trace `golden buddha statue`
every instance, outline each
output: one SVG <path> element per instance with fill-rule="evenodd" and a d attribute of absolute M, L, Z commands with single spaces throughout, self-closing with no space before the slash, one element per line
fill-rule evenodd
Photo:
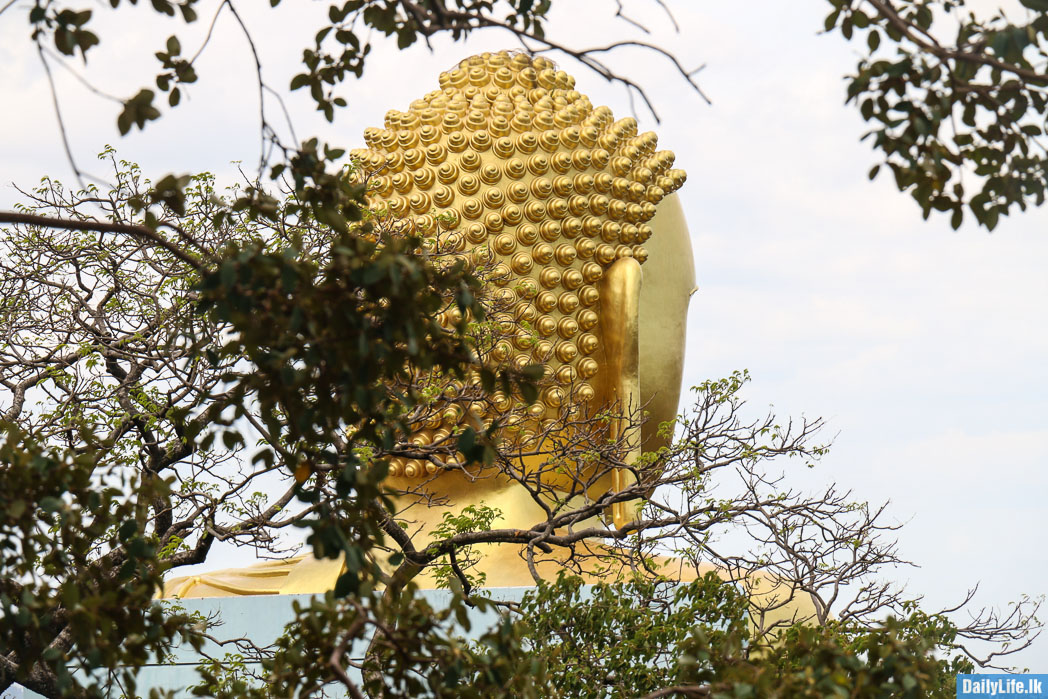
<path fill-rule="evenodd" d="M 407 112 L 389 111 L 383 129 L 368 128 L 363 135 L 369 148 L 352 152 L 369 179 L 369 204 L 422 231 L 436 230 L 444 248 L 487 266 L 505 312 L 495 314 L 495 322 L 524 329 L 493 345 L 487 361 L 544 365 L 550 378 L 535 405 L 520 406 L 516 440 L 524 445 L 567 404 L 599 406 L 615 403 L 625 409 L 645 408 L 649 417 L 631 443 L 636 453 L 666 444 L 657 433 L 658 424 L 675 417 L 680 395 L 687 305 L 695 283 L 690 242 L 679 201 L 672 195 L 686 180 L 670 151 L 658 151 L 654 132 L 639 133 L 632 117 L 615 121 L 608 106 L 595 107 L 576 90 L 574 79 L 545 58 L 502 52 L 471 57 L 440 76 L 440 88 L 413 102 Z M 502 511 L 501 526 L 533 526 L 542 508 L 510 481 L 498 478 L 476 479 L 458 470 L 438 474 L 432 463 L 394 457 L 387 483 L 396 490 L 409 491 L 420 485 L 445 506 L 410 508 L 421 533 L 432 531 L 448 510 L 486 503 Z M 306 556 L 247 568 L 169 580 L 164 594 L 184 597 L 315 592 L 331 589 L 341 564 Z M 486 550 L 481 563 L 490 586 L 532 584 L 513 546 Z M 413 437 L 423 444 L 446 438 L 467 417 L 450 409 L 442 420 L 425 425 Z M 592 496 L 629 485 L 630 471 L 620 469 L 590 488 Z M 632 520 L 630 503 L 617 503 L 610 514 L 616 526 Z"/>
<path fill-rule="evenodd" d="M 628 443 L 633 458 L 668 444 L 658 427 L 676 416 L 683 368 L 686 313 L 696 283 L 690 239 L 676 191 L 686 179 L 669 150 L 658 151 L 654 132 L 639 133 L 634 118 L 615 120 L 609 107 L 595 107 L 575 89 L 575 80 L 544 58 L 503 52 L 471 57 L 440 76 L 440 87 L 401 111 L 389 111 L 384 127 L 365 130 L 366 148 L 353 153 L 368 179 L 370 206 L 422 232 L 433 232 L 444 251 L 487 269 L 497 307 L 493 318 L 506 332 L 483 358 L 487 364 L 544 365 L 547 379 L 536 404 L 520 405 L 497 393 L 492 400 L 511 416 L 507 440 L 524 454 L 568 406 L 597 409 L 614 403 L 622 413 L 644 408 L 648 418 L 634 435 L 615 435 Z M 501 512 L 493 527 L 527 529 L 548 518 L 542 502 L 518 482 L 495 474 L 483 477 L 464 469 L 441 470 L 431 461 L 398 457 L 391 460 L 388 484 L 399 494 L 397 517 L 420 543 L 428 541 L 447 513 L 487 504 Z M 342 562 L 305 557 L 169 580 L 164 595 L 185 597 L 322 592 L 333 588 Z M 560 566 L 554 556 L 528 567 L 518 545 L 479 545 L 476 567 L 491 588 L 534 584 L 534 574 L 553 577 Z M 620 468 L 596 480 L 564 468 L 542 470 L 542 455 L 521 456 L 522 470 L 533 469 L 546 486 L 557 488 L 562 480 L 587 483 L 574 497 L 595 499 L 633 484 L 632 471 Z M 471 417 L 451 407 L 420 425 L 412 440 L 421 445 L 452 439 L 456 428 Z M 634 504 L 620 501 L 602 518 L 576 525 L 622 527 L 634 518 Z M 692 579 L 698 571 L 672 559 L 661 559 L 664 575 Z M 436 586 L 428 568 L 415 579 L 423 589 Z"/>
<path fill-rule="evenodd" d="M 523 447 L 535 442 L 541 429 L 553 426 L 565 405 L 617 405 L 625 411 L 664 397 L 649 425 L 675 417 L 683 355 L 684 312 L 694 283 L 690 244 L 676 200 L 677 231 L 660 234 L 662 268 L 656 276 L 677 286 L 652 289 L 649 308 L 641 309 L 641 266 L 648 258 L 656 206 L 685 181 L 684 171 L 672 169 L 673 153 L 658 150 L 655 133 L 638 134 L 634 118 L 614 121 L 609 107 L 596 107 L 574 88 L 574 79 L 545 59 L 503 52 L 472 57 L 440 77 L 440 89 L 412 103 L 408 112 L 389 111 L 385 129 L 367 129 L 363 135 L 370 148 L 353 152 L 369 178 L 370 204 L 422 232 L 437 230 L 442 249 L 475 265 L 485 265 L 494 290 L 495 320 L 505 333 L 482 357 L 487 364 L 543 365 L 548 379 L 536 404 L 515 406 L 508 397 L 496 393 L 494 402 L 507 419 L 507 438 Z M 392 459 L 389 485 L 406 490 L 421 478 L 436 487 L 437 464 L 416 459 Z M 469 418 L 453 408 L 419 429 L 412 439 L 423 445 L 446 438 Z M 596 493 L 624 488 L 631 473 L 621 468 L 590 487 Z M 642 356 L 651 372 L 669 369 L 668 376 L 646 382 L 651 388 L 642 393 L 640 371 Z M 628 503 L 613 505 L 613 519 L 619 526 L 631 519 Z M 646 356 L 639 344 L 641 319 L 647 319 L 651 335 Z M 577 480 L 580 474 L 547 472 L 543 480 Z M 653 430 L 633 440 L 635 448 L 657 440 Z"/>

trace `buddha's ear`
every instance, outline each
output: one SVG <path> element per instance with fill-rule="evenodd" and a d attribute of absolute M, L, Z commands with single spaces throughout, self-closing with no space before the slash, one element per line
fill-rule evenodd
<path fill-rule="evenodd" d="M 656 213 L 649 223 L 653 234 L 644 243 L 649 258 L 643 263 L 644 279 L 640 307 L 640 374 L 641 402 L 649 416 L 642 430 L 642 449 L 647 452 L 670 446 L 671 437 L 659 433 L 659 425 L 677 417 L 682 384 L 689 301 L 696 288 L 696 275 L 691 239 L 680 199 L 676 194 L 670 194 L 657 206 Z"/>
<path fill-rule="evenodd" d="M 605 358 L 602 374 L 601 391 L 604 402 L 615 407 L 624 417 L 612 426 L 613 437 L 624 440 L 628 447 L 626 463 L 634 463 L 640 454 L 640 429 L 629 427 L 629 415 L 640 408 L 639 357 L 639 320 L 642 273 L 640 262 L 630 257 L 624 257 L 616 261 L 607 271 L 601 283 L 600 296 L 600 324 Z M 621 502 L 612 505 L 611 514 L 615 527 L 622 527 L 636 519 L 636 507 L 634 502 Z M 612 488 L 615 493 L 621 491 L 637 482 L 634 473 L 625 469 L 617 469 L 612 476 Z"/>
<path fill-rule="evenodd" d="M 601 347 L 603 351 L 602 382 L 602 399 L 607 403 L 621 403 L 624 410 L 628 408 L 631 399 L 636 402 L 639 388 L 639 321 L 642 272 L 639 262 L 633 258 L 626 257 L 618 260 L 606 271 L 600 284 L 599 305 L 601 336 Z"/>

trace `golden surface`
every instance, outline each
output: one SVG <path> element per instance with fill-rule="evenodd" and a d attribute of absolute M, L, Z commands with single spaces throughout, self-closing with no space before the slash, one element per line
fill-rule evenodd
<path fill-rule="evenodd" d="M 617 380 L 605 381 L 601 404 L 623 406 L 626 410 L 639 408 L 640 403 L 639 350 L 639 307 L 642 279 L 640 263 L 634 258 L 621 258 L 610 268 L 602 286 L 603 311 L 600 326 L 605 343 L 605 374 Z M 624 440 L 629 449 L 628 462 L 635 462 L 641 448 L 640 434 L 621 434 L 622 422 L 613 422 L 610 438 Z M 630 503 L 620 502 L 612 506 L 613 524 L 618 528 L 633 521 Z M 612 491 L 622 491 L 636 482 L 634 473 L 617 468 L 612 475 Z"/>
<path fill-rule="evenodd" d="M 654 132 L 639 133 L 632 117 L 615 121 L 609 107 L 595 107 L 575 87 L 574 79 L 545 59 L 503 52 L 472 57 L 440 76 L 440 88 L 411 103 L 409 110 L 387 112 L 384 127 L 364 130 L 369 148 L 353 151 L 368 181 L 371 207 L 435 239 L 435 248 L 485 270 L 495 288 L 495 320 L 508 334 L 483 358 L 488 365 L 544 365 L 547 379 L 538 405 L 518 406 L 517 433 L 509 436 L 522 446 L 530 444 L 568 407 L 619 402 L 623 408 L 637 408 L 639 266 L 650 257 L 645 245 L 652 235 L 651 221 L 660 202 L 684 182 L 684 172 L 672 168 L 674 157 L 670 151 L 658 151 Z M 393 458 L 390 470 L 393 486 L 428 478 L 438 473 L 436 464 Z M 415 437 L 425 443 L 447 438 L 460 424 L 488 415 L 450 410 L 441 424 L 420 429 Z M 618 288 L 628 280 L 628 293 Z"/>

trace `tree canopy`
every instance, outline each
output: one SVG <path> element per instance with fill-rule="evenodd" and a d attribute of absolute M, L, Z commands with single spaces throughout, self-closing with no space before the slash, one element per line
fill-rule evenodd
<path fill-rule="evenodd" d="M 495 388 L 533 401 L 539 373 L 506 371 L 460 381 L 501 331 L 484 321 L 493 304 L 487 266 L 447 265 L 444 251 L 361 208 L 361 218 L 341 235 L 315 220 L 290 198 L 271 221 L 240 213 L 214 220 L 217 196 L 207 175 L 191 178 L 184 212 L 165 211 L 170 239 L 76 230 L 58 233 L 29 224 L 11 229 L 4 240 L 4 378 L 7 433 L 2 449 L 4 579 L 3 676 L 50 696 L 93 696 L 117 685 L 134 694 L 134 668 L 182 643 L 224 642 L 211 622 L 152 602 L 164 572 L 205 560 L 217 542 L 282 554 L 286 527 L 306 527 L 314 556 L 345 558 L 348 567 L 329 595 L 302 609 L 275 648 L 235 647 L 264 663 L 260 685 L 219 656 L 204 666 L 200 694 L 219 696 L 303 696 L 335 681 L 367 694 L 569 696 L 597 681 L 614 697 L 684 687 L 694 694 L 741 683 L 768 688 L 795 666 L 797 687 L 781 685 L 787 695 L 821 695 L 827 683 L 854 682 L 870 691 L 912 677 L 918 694 L 952 693 L 951 674 L 1008 649 L 980 657 L 971 639 L 1027 645 L 1036 632 L 1036 604 L 1019 606 L 1006 619 L 984 614 L 959 629 L 944 613 L 927 614 L 902 590 L 877 578 L 878 571 L 900 562 L 885 513 L 832 488 L 811 496 L 792 491 L 774 464 L 785 457 L 811 463 L 826 451 L 817 438 L 822 421 L 749 419 L 741 393 L 749 377 L 742 374 L 699 386 L 693 411 L 679 419 L 679 442 L 628 465 L 628 444 L 605 426 L 607 418 L 565 412 L 550 433 L 581 423 L 597 431 L 593 442 L 567 441 L 548 448 L 548 469 L 587 459 L 597 468 L 567 487 L 583 489 L 618 467 L 637 469 L 637 484 L 593 501 L 562 500 L 551 486 L 526 479 L 513 446 L 501 440 L 503 418 L 429 444 L 411 443 L 412 427 L 453 405 L 489 400 Z M 538 502 L 561 502 L 529 530 L 494 527 L 491 507 L 464 510 L 426 542 L 405 535 L 406 513 L 389 510 L 384 480 L 390 457 L 409 454 L 453 470 L 483 466 L 474 477 L 518 479 Z M 533 556 L 568 551 L 563 577 L 540 585 L 476 646 L 460 640 L 466 605 L 488 606 L 471 548 L 488 542 L 525 544 Z M 50 180 L 28 194 L 27 222 L 47 211 L 74 221 L 80 208 L 102 200 L 122 227 L 147 230 L 134 202 L 146 184 L 135 167 L 105 152 L 119 186 L 110 191 L 70 191 Z M 661 549 L 691 562 L 714 561 L 724 574 L 682 585 L 664 577 L 652 556 Z M 641 495 L 648 501 L 638 521 L 615 528 L 567 527 Z M 429 566 L 454 594 L 451 607 L 435 610 L 419 595 L 415 577 Z M 794 619 L 775 614 L 797 595 L 814 600 L 820 631 L 790 629 Z M 790 594 L 761 600 L 738 592 L 755 573 L 791 583 Z M 583 600 L 577 576 L 596 561 L 614 578 Z M 741 528 L 750 533 L 746 550 L 721 547 L 717 534 Z M 461 322 L 449 329 L 434 319 L 456 308 Z M 870 656 L 890 638 L 900 656 Z M 356 642 L 369 644 L 363 662 L 347 655 Z M 883 614 L 897 615 L 901 626 L 881 626 Z M 761 660 L 754 650 L 765 645 L 775 660 Z M 564 668 L 587 668 L 574 679 Z"/>

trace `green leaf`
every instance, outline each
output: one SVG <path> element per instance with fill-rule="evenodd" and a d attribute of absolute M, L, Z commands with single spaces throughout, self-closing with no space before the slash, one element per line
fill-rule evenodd
<path fill-rule="evenodd" d="M 62 509 L 63 503 L 61 499 L 53 496 L 46 496 L 41 498 L 38 504 L 39 508 L 44 512 L 53 513 L 57 512 Z"/>
<path fill-rule="evenodd" d="M 25 512 L 27 508 L 26 502 L 20 499 L 16 499 L 9 503 L 6 513 L 6 517 L 11 520 L 18 520 Z"/>
<path fill-rule="evenodd" d="M 824 30 L 829 31 L 835 27 L 840 15 L 841 11 L 842 10 L 838 9 L 826 16 L 824 23 Z"/>
<path fill-rule="evenodd" d="M 531 381 L 539 381 L 545 374 L 545 367 L 540 364 L 530 364 L 521 369 L 521 374 L 527 379 Z"/>
<path fill-rule="evenodd" d="M 127 134 L 132 125 L 136 125 L 141 129 L 147 121 L 155 120 L 160 117 L 160 113 L 152 104 L 155 94 L 152 90 L 143 89 L 133 97 L 124 103 L 124 107 L 118 118 L 118 127 L 122 135 Z"/>
<path fill-rule="evenodd" d="M 229 289 L 234 286 L 236 279 L 236 268 L 235 263 L 230 260 L 224 260 L 220 267 L 219 274 L 221 283 L 224 288 Z"/>
<path fill-rule="evenodd" d="M 868 48 L 872 52 L 876 51 L 879 47 L 881 41 L 881 37 L 879 33 L 875 28 L 869 32 L 867 39 Z"/>
<path fill-rule="evenodd" d="M 100 43 L 98 38 L 93 32 L 86 30 L 79 30 L 75 33 L 77 44 L 86 63 L 86 52 L 92 47 Z"/>
<path fill-rule="evenodd" d="M 56 47 L 62 54 L 69 55 L 73 55 L 74 49 L 76 45 L 76 41 L 73 32 L 65 27 L 61 27 L 55 31 L 54 38 Z"/>
<path fill-rule="evenodd" d="M 458 450 L 468 455 L 474 448 L 476 444 L 476 439 L 477 435 L 475 430 L 471 427 L 466 427 L 459 436 L 457 444 L 458 444 Z"/>
<path fill-rule="evenodd" d="M 129 519 L 124 521 L 118 528 L 118 535 L 121 541 L 126 541 L 137 533 L 138 529 L 137 523 L 133 520 Z"/>

